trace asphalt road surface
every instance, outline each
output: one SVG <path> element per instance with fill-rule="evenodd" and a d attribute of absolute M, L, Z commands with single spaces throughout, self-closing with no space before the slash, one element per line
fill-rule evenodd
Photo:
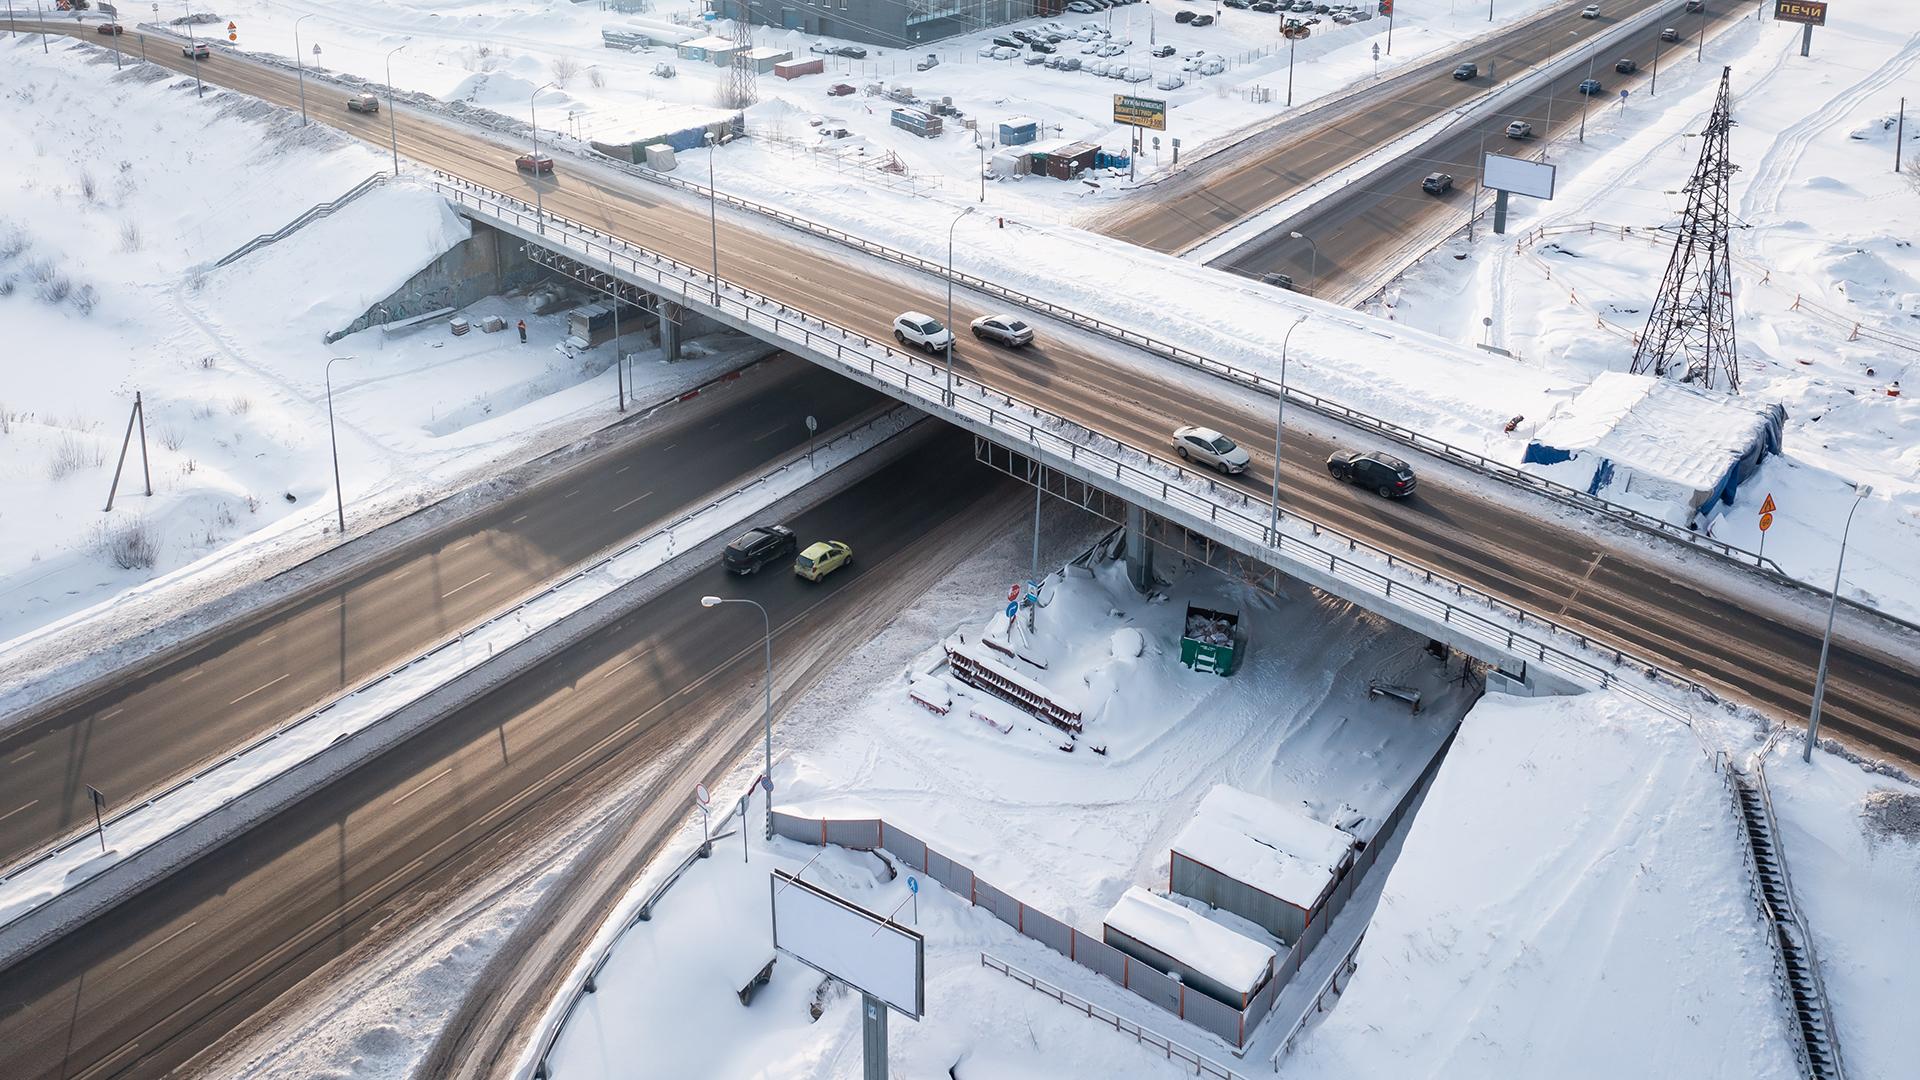
<path fill-rule="evenodd" d="M 87 784 L 122 802 L 144 794 L 471 625 L 569 567 L 807 444 L 804 416 L 814 414 L 825 431 L 885 401 L 880 395 L 788 356 L 759 365 L 711 394 L 657 415 L 654 429 L 588 470 L 571 470 L 507 499 L 459 528 L 423 539 L 268 616 L 240 627 L 143 677 L 114 685 L 93 698 L 11 729 L 0 741 L 0 865 L 31 854 L 93 820 Z"/>
<path fill-rule="evenodd" d="M 769 607 L 779 656 L 848 641 L 841 621 L 868 617 L 888 575 L 925 572 L 929 557 L 955 563 L 971 550 L 940 540 L 1018 493 L 1016 483 L 972 462 L 969 438 L 949 429 L 791 523 L 804 539 L 838 538 L 853 545 L 855 561 L 815 586 L 776 566 L 742 579 L 714 565 L 638 608 L 616 625 L 305 800 L 116 911 L 0 974 L 0 1075 L 13 1080 L 159 1074 L 184 1062 L 322 964 L 379 929 L 379 921 L 418 892 L 493 855 L 540 813 L 561 813 L 598 778 L 634 774 L 683 736 L 755 744 L 760 730 L 761 621 L 750 607 L 703 609 L 697 599 L 706 592 L 749 597 Z M 680 809 L 691 781 L 675 778 L 666 795 Z M 750 688 L 744 710 L 712 707 Z"/>
<path fill-rule="evenodd" d="M 1661 42 L 1659 25 L 1636 35 L 1630 43 L 1603 54 L 1581 45 L 1587 38 L 1628 16 L 1625 8 L 1590 21 L 1571 14 L 1541 26 L 1531 39 L 1533 54 L 1551 47 L 1557 56 L 1580 57 L 1578 69 L 1521 98 L 1510 109 L 1476 125 L 1467 125 L 1425 156 L 1405 158 L 1367 182 L 1335 192 L 1315 206 L 1310 227 L 1274 231 L 1208 265 L 1257 278 L 1273 272 L 1291 276 L 1296 288 L 1331 299 L 1349 296 L 1375 281 L 1380 264 L 1444 220 L 1463 228 L 1476 198 L 1490 212 L 1492 193 L 1478 191 L 1482 152 L 1529 155 L 1550 129 L 1567 138 L 1580 130 L 1583 117 L 1610 110 L 1643 108 L 1653 78 L 1655 58 L 1670 80 L 1676 67 L 1697 65 L 1697 44 L 1703 26 L 1710 35 L 1723 23 L 1753 15 L 1754 3 L 1710 0 L 1702 13 L 1688 14 L 1676 2 L 1664 24 L 1684 33 L 1680 43 Z M 1482 90 L 1487 71 L 1518 73 L 1504 49 L 1481 61 L 1482 76 L 1464 83 L 1441 71 L 1428 79 L 1434 95 Z M 1422 191 L 1421 180 L 1434 171 L 1452 175 L 1454 187 L 1439 197 Z M 1533 138 L 1509 140 L 1504 132 L 1514 119 L 1532 124 Z M 1577 90 L 1590 71 L 1602 90 L 1589 98 Z M 1635 63 L 1636 73 L 1622 74 L 1614 67 L 1622 59 Z M 1622 89 L 1631 95 L 1624 107 L 1618 96 Z M 1311 239 L 1292 239 L 1295 230 Z"/>
<path fill-rule="evenodd" d="M 1652 658 L 1786 719 L 1804 717 L 1810 701 L 1821 616 L 1801 593 L 1785 595 L 1759 577 L 1688 573 L 1698 557 L 1587 515 L 1564 515 L 1557 505 L 1510 495 L 1489 497 L 1425 458 L 1420 494 L 1408 504 L 1388 505 L 1332 482 L 1322 467 L 1328 443 L 1305 437 L 1291 444 L 1282 477 L 1290 506 L 1416 563 L 1432 566 L 1491 594 Z M 1208 381 L 1113 343 L 1039 319 L 1040 346 L 1017 354 L 965 340 L 955 366 L 988 384 L 1131 444 L 1167 452 L 1169 430 L 1178 423 L 1207 422 L 1254 446 L 1255 467 L 1238 482 L 1259 493 L 1271 482 L 1271 454 L 1257 450 L 1271 430 L 1272 402 L 1220 381 Z M 906 309 L 942 311 L 946 288 L 932 279 L 866 257 L 819 246 L 758 217 L 724 212 L 718 219 L 721 275 L 803 310 L 821 313 L 874 338 L 888 337 L 893 316 Z M 707 207 L 694 197 L 564 157 L 556 177 L 541 182 L 546 209 L 699 267 L 712 259 Z M 1909 644 L 1886 645 L 1856 636 L 1844 622 L 1835 640 L 1826 701 L 1825 730 L 1872 753 L 1920 763 L 1920 680 Z M 535 192 L 512 162 L 519 150 L 443 119 L 401 107 L 397 120 L 399 149 L 405 157 L 533 202 Z M 206 79 L 291 108 L 297 100 L 293 74 L 216 53 L 200 66 Z M 346 113 L 343 91 L 310 84 L 307 96 L 312 116 L 384 148 L 390 120 Z M 989 310 L 984 300 L 958 292 L 954 310 L 957 325 Z M 153 49 L 160 62 L 177 69 L 189 65 L 175 50 Z"/>
<path fill-rule="evenodd" d="M 1651 7 L 1666 5 L 1679 12 L 1681 0 L 1613 0 L 1600 19 L 1587 20 L 1577 17 L 1586 0 L 1573 0 L 1515 24 L 1489 45 L 1463 45 L 1417 63 L 1364 95 L 1318 107 L 1314 115 L 1325 118 L 1306 131 L 1261 133 L 1189 169 L 1132 196 L 1126 207 L 1094 226 L 1104 234 L 1163 252 L 1180 253 L 1494 87 L 1530 72 L 1543 62 Z M 1449 75 L 1461 61 L 1476 61 L 1482 73 L 1471 81 L 1456 81 Z M 1368 30 L 1384 29 L 1384 19 L 1365 24 Z"/>

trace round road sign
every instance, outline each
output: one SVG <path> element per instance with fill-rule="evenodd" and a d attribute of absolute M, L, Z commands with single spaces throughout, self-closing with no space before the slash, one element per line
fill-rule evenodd
<path fill-rule="evenodd" d="M 711 798 L 707 788 L 704 783 L 698 783 L 695 789 L 695 801 L 703 810 L 711 805 Z"/>
<path fill-rule="evenodd" d="M 1759 519 L 1759 528 L 1763 533 L 1769 530 L 1773 521 L 1774 514 L 1770 513 L 1763 513 Z"/>

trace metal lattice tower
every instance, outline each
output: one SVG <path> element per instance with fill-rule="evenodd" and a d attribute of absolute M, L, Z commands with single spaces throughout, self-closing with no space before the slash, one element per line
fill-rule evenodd
<path fill-rule="evenodd" d="M 1730 68 L 1724 68 L 1714 108 L 1703 132 L 1702 154 L 1686 187 L 1689 202 L 1655 304 L 1637 347 L 1631 370 L 1714 387 L 1721 378 L 1728 391 L 1739 391 L 1729 244 L 1728 180 L 1737 167 L 1729 161 L 1729 134 L 1731 126 Z"/>
<path fill-rule="evenodd" d="M 734 48 L 730 66 L 727 107 L 735 109 L 745 109 L 757 102 L 757 67 L 750 54 L 753 47 L 749 0 L 733 0 L 734 14 L 732 39 Z"/>

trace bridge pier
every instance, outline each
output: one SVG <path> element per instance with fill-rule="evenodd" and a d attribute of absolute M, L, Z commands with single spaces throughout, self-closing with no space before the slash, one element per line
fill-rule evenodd
<path fill-rule="evenodd" d="M 686 314 L 682 305 L 667 300 L 663 297 L 655 297 L 654 304 L 658 327 L 659 344 L 663 359 L 668 362 L 675 362 L 681 358 L 682 328 Z"/>
<path fill-rule="evenodd" d="M 1128 579 L 1136 590 L 1144 594 L 1154 586 L 1154 579 L 1152 558 L 1153 544 L 1146 536 L 1146 515 L 1144 509 L 1128 503 L 1126 510 L 1124 555 Z"/>

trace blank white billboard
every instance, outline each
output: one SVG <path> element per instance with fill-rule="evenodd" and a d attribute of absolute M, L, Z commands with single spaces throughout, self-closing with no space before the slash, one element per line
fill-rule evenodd
<path fill-rule="evenodd" d="M 1552 200 L 1555 183 L 1555 165 L 1489 153 L 1484 158 L 1482 184 L 1487 188 L 1506 191 L 1545 200 Z"/>
<path fill-rule="evenodd" d="M 877 998 L 917 1021 L 924 1009 L 924 944 L 922 936 L 775 868 L 770 879 L 774 945 L 801 962 Z"/>

